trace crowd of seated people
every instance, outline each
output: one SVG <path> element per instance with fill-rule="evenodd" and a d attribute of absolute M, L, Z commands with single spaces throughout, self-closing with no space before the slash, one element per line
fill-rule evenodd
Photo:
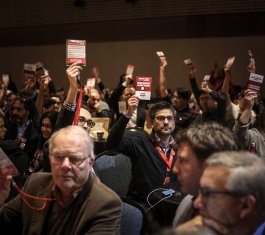
<path fill-rule="evenodd" d="M 192 64 L 186 68 L 187 72 L 187 80 L 191 87 L 180 87 L 176 82 L 175 89 L 172 93 L 167 86 L 166 72 L 167 60 L 162 60 L 159 67 L 158 97 L 152 97 L 150 101 L 141 100 L 135 94 L 135 82 L 132 74 L 123 73 L 117 81 L 117 86 L 111 90 L 105 87 L 104 82 L 97 69 L 93 69 L 96 83 L 94 88 L 83 87 L 78 79 L 82 71 L 82 66 L 75 62 L 66 69 L 69 86 L 68 91 L 56 86 L 56 80 L 52 79 L 47 71 L 42 75 L 36 74 L 32 79 L 25 79 L 25 87 L 18 91 L 14 83 L 12 85 L 1 82 L 0 97 L 1 114 L 0 119 L 0 146 L 8 156 L 20 172 L 19 176 L 14 177 L 14 181 L 21 187 L 31 175 L 40 172 L 51 172 L 50 149 L 50 137 L 59 130 L 71 125 L 79 125 L 97 142 L 97 136 L 93 135 L 91 130 L 99 124 L 94 122 L 92 118 L 109 118 L 110 129 L 106 131 L 104 149 L 100 150 L 115 150 L 128 156 L 132 163 L 132 175 L 128 190 L 127 197 L 144 208 L 148 216 L 147 234 L 153 234 L 158 231 L 157 226 L 160 222 L 156 217 L 156 206 L 149 203 L 147 198 L 155 191 L 161 189 L 173 189 L 174 193 L 170 194 L 169 198 L 176 192 L 181 193 L 184 198 L 178 207 L 174 220 L 171 215 L 167 225 L 173 224 L 172 233 L 178 234 L 189 220 L 196 218 L 201 212 L 201 207 L 198 202 L 194 203 L 199 196 L 201 201 L 206 194 L 202 187 L 204 181 L 200 181 L 211 155 L 217 153 L 225 151 L 235 151 L 224 156 L 233 158 L 235 152 L 242 153 L 243 158 L 246 154 L 240 150 L 248 151 L 255 144 L 256 153 L 261 159 L 265 159 L 265 111 L 259 98 L 260 106 L 259 112 L 255 112 L 253 108 L 259 94 L 249 89 L 243 89 L 238 95 L 234 94 L 232 83 L 232 66 L 227 64 L 215 70 L 210 80 L 201 80 L 196 77 L 196 67 Z M 229 231 L 229 224 L 221 224 L 219 230 L 212 226 L 208 226 L 222 234 L 222 231 Z M 6 199 L 6 203 L 16 196 L 17 192 L 12 185 L 10 195 Z M 252 63 L 247 67 L 249 73 L 254 73 L 256 68 Z M 204 214 L 200 214 L 200 221 L 204 219 Z M 212 218 L 219 227 L 219 222 Z M 232 98 L 239 97 L 239 101 Z"/>

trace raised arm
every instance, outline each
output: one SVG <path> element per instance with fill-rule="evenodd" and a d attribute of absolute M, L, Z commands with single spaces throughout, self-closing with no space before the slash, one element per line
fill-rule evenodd
<path fill-rule="evenodd" d="M 239 117 L 238 120 L 235 121 L 234 132 L 245 149 L 248 149 L 249 146 L 251 141 L 251 135 L 249 130 L 249 126 L 251 118 L 251 113 L 254 103 L 254 98 L 258 97 L 257 96 L 256 93 L 250 90 L 247 90 L 246 89 L 244 98 L 242 98 L 243 100 L 243 111 Z"/>
<path fill-rule="evenodd" d="M 65 127 L 69 125 L 72 125 L 74 117 L 76 106 L 76 97 L 78 90 L 79 85 L 78 84 L 77 80 L 80 75 L 80 73 L 82 69 L 83 68 L 77 64 L 79 63 L 74 63 L 67 68 L 66 72 L 69 83 L 69 87 L 67 95 L 64 103 L 57 119 L 55 130 Z"/>
<path fill-rule="evenodd" d="M 196 69 L 194 65 L 192 64 L 188 66 L 188 73 L 191 89 L 197 102 L 197 103 L 201 109 L 200 101 L 199 103 L 199 98 L 201 91 L 201 90 L 198 85 L 197 83 L 195 73 L 196 75 Z"/>
<path fill-rule="evenodd" d="M 166 84 L 165 69 L 167 65 L 167 61 L 165 59 L 160 61 L 159 76 L 159 89 L 161 97 L 162 98 L 164 98 L 168 96 L 168 92 L 166 88 Z"/>
<path fill-rule="evenodd" d="M 113 126 L 110 131 L 107 141 L 108 145 L 113 148 L 120 150 L 125 147 L 121 142 L 123 136 L 127 125 L 134 112 L 137 108 L 139 104 L 139 99 L 135 96 L 133 96 L 129 98 L 128 103 L 128 109 L 124 112 L 126 113 L 122 114 L 118 120 Z"/>

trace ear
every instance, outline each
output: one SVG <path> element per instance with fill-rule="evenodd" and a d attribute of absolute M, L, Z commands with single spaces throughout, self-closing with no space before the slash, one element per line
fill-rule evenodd
<path fill-rule="evenodd" d="M 241 219 L 242 219 L 250 215 L 255 210 L 256 204 L 256 199 L 253 195 L 249 195 L 239 200 L 242 200 L 240 211 L 240 215 L 239 213 Z"/>
<path fill-rule="evenodd" d="M 90 157 L 89 158 L 89 165 L 92 166 L 93 166 L 94 162 L 94 159 Z"/>

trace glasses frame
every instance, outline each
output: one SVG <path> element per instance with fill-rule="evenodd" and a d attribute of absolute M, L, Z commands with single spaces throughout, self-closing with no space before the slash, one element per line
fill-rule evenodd
<path fill-rule="evenodd" d="M 80 122 L 80 126 L 84 127 L 83 126 L 85 125 L 86 122 L 88 127 L 89 125 L 89 127 L 92 128 L 95 126 L 95 122 L 94 121 L 90 119 L 86 119 L 83 117 L 79 117 L 78 120 L 78 125 Z M 85 119 L 81 121 L 80 120 L 80 119 Z"/>
<path fill-rule="evenodd" d="M 166 122 L 165 121 L 167 118 L 168 122 L 172 122 L 176 119 L 175 118 L 174 116 L 168 116 L 158 115 L 160 116 L 156 116 L 155 119 L 160 123 Z"/>
<path fill-rule="evenodd" d="M 241 197 L 246 195 L 243 194 L 238 192 L 224 191 L 220 191 L 206 188 L 200 187 L 199 190 L 199 194 L 202 198 L 202 201 L 204 205 L 207 205 L 208 201 L 212 194 L 213 195 L 226 195 L 234 197 Z"/>
<path fill-rule="evenodd" d="M 62 165 L 66 158 L 68 158 L 68 160 L 71 166 L 73 166 L 77 167 L 81 165 L 85 160 L 89 158 L 90 157 L 80 158 L 81 159 L 76 158 L 75 160 L 79 159 L 77 160 L 80 160 L 78 162 L 74 162 L 73 159 L 73 157 L 67 157 L 57 156 L 53 154 L 50 154 L 51 160 L 52 163 L 56 165 Z"/>

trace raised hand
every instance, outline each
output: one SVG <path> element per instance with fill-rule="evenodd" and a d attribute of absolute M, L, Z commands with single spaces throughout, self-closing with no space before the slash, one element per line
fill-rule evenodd
<path fill-rule="evenodd" d="M 78 64 L 80 63 L 76 62 L 72 64 L 67 68 L 66 73 L 71 87 L 77 87 L 78 85 L 77 79 L 79 79 L 81 70 L 84 69 Z"/>

